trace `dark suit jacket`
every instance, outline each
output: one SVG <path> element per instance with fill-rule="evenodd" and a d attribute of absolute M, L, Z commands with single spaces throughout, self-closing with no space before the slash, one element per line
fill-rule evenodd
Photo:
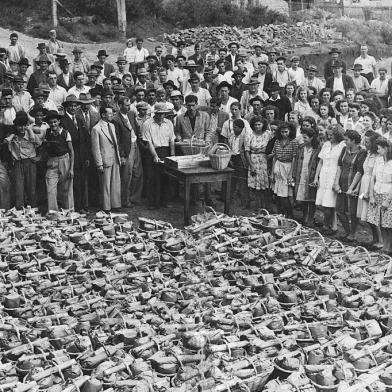
<path fill-rule="evenodd" d="M 89 114 L 90 118 L 90 122 L 89 127 L 86 122 L 84 114 L 80 108 L 76 114 L 76 117 L 80 118 L 82 126 L 86 131 L 89 135 L 91 135 L 91 131 L 94 126 L 99 122 L 100 118 L 100 117 L 99 113 L 95 112 L 96 111 L 90 109 Z"/>
<path fill-rule="evenodd" d="M 226 70 L 229 70 L 233 71 L 233 66 L 232 61 L 230 53 L 229 55 L 227 55 L 225 59 L 227 63 Z M 238 54 L 236 54 L 235 58 L 235 62 L 237 60 L 238 56 Z"/>
<path fill-rule="evenodd" d="M 85 126 L 83 126 L 82 119 L 76 115 L 77 127 L 67 113 L 61 118 L 61 126 L 70 133 L 72 139 L 72 143 L 74 151 L 74 164 L 75 168 L 82 167 L 85 161 L 90 159 L 91 144 L 90 137 Z"/>
<path fill-rule="evenodd" d="M 4 75 L 7 70 L 6 65 L 4 63 L 0 62 L 0 84 L 3 84 L 4 82 Z"/>
<path fill-rule="evenodd" d="M 62 72 L 59 76 L 58 74 L 57 83 L 58 85 L 66 89 L 67 92 L 71 87 L 72 87 L 75 85 L 73 77 L 73 73 L 70 72 L 69 75 L 69 82 L 67 85 L 64 79 L 63 73 Z"/>
<path fill-rule="evenodd" d="M 202 57 L 198 59 L 196 58 L 196 54 L 194 54 L 188 57 L 188 61 L 191 60 L 192 60 L 197 64 L 203 67 L 204 65 L 204 61 L 203 57 Z"/>
<path fill-rule="evenodd" d="M 38 88 L 40 83 L 47 83 L 48 81 L 48 74 L 46 73 L 42 73 L 42 72 L 38 70 L 38 71 L 32 73 L 27 84 L 27 89 L 29 93 L 33 96 L 34 94 L 34 89 Z"/>
<path fill-rule="evenodd" d="M 128 157 L 131 147 L 131 133 L 132 129 L 129 129 L 121 113 L 117 112 L 113 118 L 113 122 L 118 130 L 119 139 L 119 145 L 120 157 Z M 138 139 L 140 138 L 140 130 L 136 121 L 136 117 L 135 113 L 130 111 L 127 115 L 131 125 Z"/>
<path fill-rule="evenodd" d="M 324 65 L 324 76 L 325 80 L 334 75 L 333 74 L 332 65 L 333 61 L 334 60 L 330 59 Z M 342 63 L 342 73 L 345 74 L 346 74 L 346 64 L 344 61 L 340 60 Z"/>
<path fill-rule="evenodd" d="M 349 88 L 355 89 L 355 85 L 353 80 L 350 76 L 343 74 L 342 73 L 342 77 L 343 85 L 346 92 Z M 330 76 L 326 81 L 326 87 L 332 89 L 333 89 L 334 80 L 334 76 Z"/>
<path fill-rule="evenodd" d="M 270 95 L 270 90 L 271 84 L 273 80 L 272 73 L 268 72 L 266 72 L 264 80 L 263 91 Z"/>
<path fill-rule="evenodd" d="M 292 108 L 290 100 L 285 96 L 280 94 L 280 98 L 276 100 L 269 99 L 265 101 L 265 106 L 270 105 L 272 105 L 278 108 L 279 113 L 278 115 L 279 119 L 284 121 L 285 117 L 285 115 L 291 112 Z"/>
<path fill-rule="evenodd" d="M 106 78 L 110 76 L 110 74 L 115 72 L 115 69 L 113 65 L 109 63 L 104 62 L 106 63 L 104 63 L 104 67 L 103 71 Z"/>

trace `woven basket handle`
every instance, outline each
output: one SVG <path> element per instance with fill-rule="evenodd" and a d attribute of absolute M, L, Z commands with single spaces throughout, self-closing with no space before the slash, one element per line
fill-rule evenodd
<path fill-rule="evenodd" d="M 229 152 L 231 151 L 231 150 L 229 146 L 227 144 L 223 143 L 217 143 L 211 148 L 210 153 L 210 154 L 214 154 L 216 150 L 219 146 L 222 146 L 226 148 L 228 153 Z"/>

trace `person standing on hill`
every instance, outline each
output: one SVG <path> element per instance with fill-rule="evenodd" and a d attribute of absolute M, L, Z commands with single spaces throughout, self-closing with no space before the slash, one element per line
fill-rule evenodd
<path fill-rule="evenodd" d="M 21 46 L 18 42 L 18 34 L 16 33 L 11 33 L 10 38 L 10 44 L 8 48 L 8 59 L 9 61 L 13 61 L 17 63 L 23 58 L 25 57 L 25 50 L 22 45 Z"/>
<path fill-rule="evenodd" d="M 354 64 L 358 64 L 362 65 L 362 70 L 361 75 L 365 77 L 368 81 L 370 85 L 371 84 L 375 77 L 376 73 L 376 59 L 372 56 L 368 55 L 368 49 L 367 45 L 361 45 L 360 52 L 361 50 L 361 54 L 359 57 L 355 59 Z"/>
<path fill-rule="evenodd" d="M 333 70 L 332 64 L 339 60 L 341 62 L 342 66 L 342 73 L 345 74 L 346 72 L 346 63 L 338 58 L 340 57 L 340 56 L 342 52 L 338 49 L 336 48 L 332 48 L 329 53 L 331 57 L 324 65 L 324 76 L 325 80 L 327 80 L 334 75 Z"/>

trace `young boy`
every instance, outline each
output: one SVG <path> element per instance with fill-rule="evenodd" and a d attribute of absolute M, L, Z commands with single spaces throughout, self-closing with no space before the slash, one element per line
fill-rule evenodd
<path fill-rule="evenodd" d="M 49 111 L 46 117 L 46 121 L 50 127 L 46 134 L 46 149 L 48 155 L 46 177 L 46 181 L 48 204 L 48 212 L 59 210 L 58 205 L 58 195 L 64 209 L 74 209 L 73 191 L 74 161 L 74 151 L 72 145 L 72 140 L 69 132 L 60 126 L 61 115 L 54 111 Z"/>
<path fill-rule="evenodd" d="M 15 192 L 15 207 L 18 209 L 23 208 L 26 199 L 28 205 L 35 208 L 36 202 L 36 162 L 37 158 L 36 149 L 41 143 L 39 136 L 34 133 L 28 126 L 28 117 L 25 112 L 21 111 L 16 113 L 15 119 L 13 123 L 15 128 L 13 133 L 5 139 L 12 157 L 13 164 L 11 181 Z"/>
<path fill-rule="evenodd" d="M 241 202 L 242 208 L 246 206 L 248 202 L 247 175 L 248 175 L 245 155 L 244 144 L 245 134 L 243 131 L 245 127 L 245 122 L 241 119 L 235 119 L 233 122 L 233 133 L 229 134 L 228 143 L 233 153 L 230 163 L 231 167 L 235 170 L 233 177 L 232 186 L 232 199 L 234 198 L 236 193 L 238 194 Z"/>

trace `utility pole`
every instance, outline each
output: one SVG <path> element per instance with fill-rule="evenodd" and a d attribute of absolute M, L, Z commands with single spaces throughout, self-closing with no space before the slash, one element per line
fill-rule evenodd
<path fill-rule="evenodd" d="M 126 37 L 127 20 L 126 15 L 126 0 L 116 0 L 117 6 L 118 22 L 119 36 L 120 40 L 125 41 Z"/>
<path fill-rule="evenodd" d="M 57 8 L 57 0 L 52 0 L 52 18 L 53 26 L 55 29 L 58 25 Z"/>

